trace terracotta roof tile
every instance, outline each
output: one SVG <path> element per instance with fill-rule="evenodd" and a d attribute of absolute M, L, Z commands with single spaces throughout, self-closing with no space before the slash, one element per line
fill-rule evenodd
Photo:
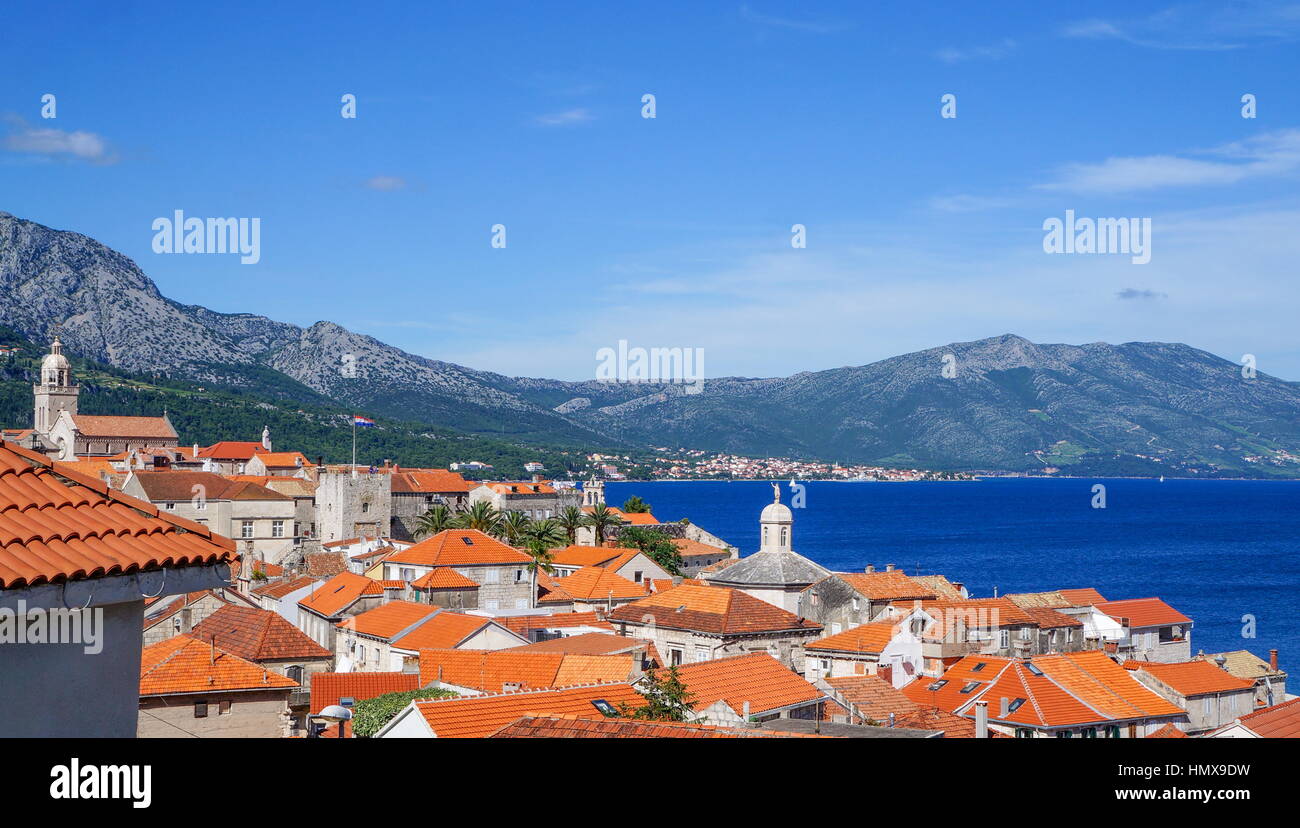
<path fill-rule="evenodd" d="M 586 566 L 562 578 L 548 578 L 547 584 L 554 587 L 548 595 L 538 599 L 538 603 L 559 602 L 571 602 L 575 600 L 592 601 L 611 599 L 620 600 L 647 596 L 647 585 L 643 583 L 639 584 L 616 574 L 609 569 L 596 566 Z"/>
<path fill-rule="evenodd" d="M 570 545 L 553 553 L 552 563 L 561 566 L 583 567 L 592 566 L 600 566 L 618 557 L 626 550 L 605 546 Z"/>
<path fill-rule="evenodd" d="M 638 639 L 601 632 L 593 632 L 543 641 L 512 648 L 512 651 L 553 652 L 595 655 L 626 652 L 636 650 L 645 649 L 650 643 Z"/>
<path fill-rule="evenodd" d="M 500 692 L 507 688 L 517 690 L 538 689 L 596 683 L 628 681 L 637 667 L 631 653 L 595 655 L 540 651 L 514 648 L 503 650 L 423 649 L 419 651 L 421 682 L 426 685 L 438 680 L 454 685 L 486 692 Z"/>
<path fill-rule="evenodd" d="M 512 631 L 526 638 L 533 629 L 557 629 L 588 626 L 613 631 L 613 626 L 598 613 L 591 611 L 589 612 L 560 612 L 543 615 L 506 616 L 498 618 L 498 622 Z"/>
<path fill-rule="evenodd" d="M 1124 619 L 1130 628 L 1188 624 L 1192 621 L 1157 597 L 1102 602 L 1095 605 L 1098 610 L 1115 619 Z"/>
<path fill-rule="evenodd" d="M 592 702 L 603 699 L 616 708 L 621 704 L 635 706 L 644 702 L 641 694 L 626 682 L 552 690 L 499 694 L 415 702 L 415 708 L 438 737 L 445 738 L 480 738 L 488 736 L 522 717 L 541 715 L 598 715 L 599 711 Z"/>
<path fill-rule="evenodd" d="M 397 471 L 392 472 L 392 491 L 396 494 L 421 493 L 467 494 L 471 485 L 459 474 L 444 470 L 431 470 L 421 469 Z"/>
<path fill-rule="evenodd" d="M 1176 727 L 1172 724 L 1165 724 L 1164 726 L 1146 736 L 1145 738 L 1188 738 L 1186 733 Z"/>
<path fill-rule="evenodd" d="M 416 624 L 439 613 L 439 607 L 426 604 L 398 600 L 385 603 L 363 612 L 340 621 L 337 626 L 341 629 L 350 629 L 362 634 L 382 639 L 389 640 Z M 481 625 L 486 619 L 476 618 Z"/>
<path fill-rule="evenodd" d="M 394 672 L 374 672 L 330 673 L 322 672 L 311 675 L 311 696 L 310 709 L 312 713 L 317 713 L 327 706 L 340 703 L 342 698 L 351 698 L 358 701 L 392 693 L 412 691 L 420 688 L 420 677 L 417 673 Z"/>
<path fill-rule="evenodd" d="M 202 641 L 215 641 L 217 647 L 254 662 L 290 659 L 329 659 L 334 654 L 318 644 L 275 612 L 231 605 L 226 605 L 218 609 L 193 628 L 191 636 Z"/>
<path fill-rule="evenodd" d="M 144 438 L 175 439 L 179 436 L 165 417 L 119 416 L 105 416 L 77 414 L 72 416 L 74 426 L 83 436 L 91 438 L 123 438 L 127 437 Z"/>
<path fill-rule="evenodd" d="M 883 571 L 868 573 L 839 573 L 831 577 L 838 577 L 865 597 L 878 601 L 889 601 L 919 599 L 935 599 L 939 595 L 934 587 L 917 581 L 900 571 Z"/>
<path fill-rule="evenodd" d="M 232 562 L 237 561 L 234 542 L 190 521 L 160 512 L 152 505 L 109 489 L 104 482 L 75 472 L 53 469 L 51 460 L 8 442 L 0 444 L 0 588 L 12 588 L 128 573 L 146 569 Z"/>
<path fill-rule="evenodd" d="M 141 696 L 202 693 L 273 688 L 286 689 L 298 687 L 298 682 L 270 671 L 210 644 L 185 635 L 179 635 L 144 648 L 142 653 L 140 691 Z"/>
<path fill-rule="evenodd" d="M 918 710 L 919 706 L 899 690 L 894 688 L 889 682 L 877 675 L 856 675 L 841 677 L 833 677 L 825 679 L 826 683 L 841 695 L 843 700 L 852 703 L 859 714 L 881 723 L 886 723 L 890 714 L 900 715 Z"/>
<path fill-rule="evenodd" d="M 364 596 L 382 596 L 383 588 L 380 583 L 364 576 L 348 572 L 342 572 L 327 580 L 320 583 L 318 587 L 298 602 L 299 607 L 307 609 L 327 618 L 336 616 Z"/>
<path fill-rule="evenodd" d="M 1247 690 L 1254 687 L 1253 681 L 1236 677 L 1212 663 L 1206 661 L 1194 660 L 1188 662 L 1166 663 L 1129 661 L 1124 664 L 1125 668 L 1147 672 L 1184 697 L 1191 697 L 1214 693 Z"/>
<path fill-rule="evenodd" d="M 730 728 L 691 723 L 646 721 L 615 718 L 589 718 L 553 716 L 525 716 L 489 735 L 489 738 L 757 738 L 778 738 L 801 737 L 808 734 L 796 734 L 758 728 Z"/>
<path fill-rule="evenodd" d="M 295 578 L 291 578 L 275 582 L 252 590 L 252 595 L 263 596 L 278 600 L 299 589 L 316 583 L 318 579 L 303 575 Z"/>
<path fill-rule="evenodd" d="M 735 589 L 710 586 L 681 585 L 617 608 L 609 616 L 611 620 L 643 624 L 651 617 L 659 627 L 694 630 L 719 634 L 745 634 L 759 632 L 794 630 L 815 631 L 821 629 L 820 625 Z"/>
<path fill-rule="evenodd" d="M 825 698 L 825 694 L 765 652 L 760 652 L 682 665 L 677 668 L 679 678 L 690 694 L 692 705 L 698 712 L 719 700 L 725 701 L 737 714 L 742 713 L 744 703 L 749 702 L 751 715 L 760 715 L 768 711 L 816 701 Z"/>
<path fill-rule="evenodd" d="M 1241 716 L 1239 720 L 1241 724 L 1247 727 L 1262 738 L 1300 738 L 1300 697 Z"/>
<path fill-rule="evenodd" d="M 893 620 L 866 624 L 850 628 L 838 634 L 825 637 L 808 643 L 804 646 L 810 650 L 844 652 L 862 654 L 880 654 L 899 631 L 898 625 Z"/>
<path fill-rule="evenodd" d="M 531 556 L 509 546 L 482 532 L 475 530 L 452 529 L 441 532 L 421 542 L 398 552 L 387 560 L 393 563 L 403 563 L 427 566 L 458 566 L 478 564 L 511 564 L 532 562 Z"/>
<path fill-rule="evenodd" d="M 450 567 L 436 567 L 419 578 L 411 582 L 411 586 L 420 589 L 477 589 L 481 586 Z"/>

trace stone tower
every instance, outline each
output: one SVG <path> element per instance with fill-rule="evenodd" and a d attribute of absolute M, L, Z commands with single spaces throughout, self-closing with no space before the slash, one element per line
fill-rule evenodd
<path fill-rule="evenodd" d="M 34 430 L 42 436 L 48 435 L 61 411 L 66 410 L 73 415 L 77 414 L 79 388 L 74 382 L 69 361 L 63 354 L 60 339 L 56 336 L 51 346 L 51 351 L 42 361 L 39 384 L 34 385 Z"/>
<path fill-rule="evenodd" d="M 589 481 L 584 484 L 582 490 L 582 507 L 595 506 L 604 502 L 603 481 L 599 481 L 592 477 Z"/>

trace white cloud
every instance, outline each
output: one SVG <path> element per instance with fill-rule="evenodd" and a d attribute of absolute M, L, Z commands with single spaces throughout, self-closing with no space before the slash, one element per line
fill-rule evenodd
<path fill-rule="evenodd" d="M 364 186 L 370 189 L 378 191 L 394 191 L 404 189 L 407 185 L 406 180 L 400 177 L 380 175 L 371 178 L 366 181 Z"/>
<path fill-rule="evenodd" d="M 18 117 L 9 117 L 11 131 L 4 137 L 4 147 L 13 152 L 44 155 L 51 157 L 63 157 L 99 163 L 112 163 L 117 159 L 111 155 L 107 141 L 100 135 L 84 131 L 74 131 L 70 132 L 48 127 L 33 127 Z"/>
<path fill-rule="evenodd" d="M 594 120 L 594 116 L 586 108 L 576 108 L 537 116 L 533 121 L 540 126 L 568 126 L 582 124 Z"/>
<path fill-rule="evenodd" d="M 990 60 L 1000 60 L 1012 54 L 1017 48 L 1016 41 L 1009 39 L 1005 39 L 998 43 L 976 47 L 960 48 L 947 48 L 941 50 L 934 55 L 940 60 L 947 63 L 956 63 L 971 60 L 981 59 Z"/>
<path fill-rule="evenodd" d="M 1210 157 L 1200 158 L 1160 155 L 1109 158 L 1097 163 L 1075 162 L 1060 167 L 1052 180 L 1037 185 L 1038 189 L 1081 193 L 1104 194 L 1128 193 L 1178 187 L 1230 185 L 1249 179 L 1293 173 L 1300 168 L 1300 128 L 1268 133 L 1243 141 L 1192 154 Z"/>
<path fill-rule="evenodd" d="M 1145 17 L 1118 20 L 1089 19 L 1073 22 L 1062 29 L 1061 34 L 1069 38 L 1116 40 L 1140 47 L 1169 50 L 1225 51 L 1268 42 L 1287 42 L 1300 38 L 1300 6 L 1291 2 L 1248 1 L 1235 3 L 1203 2 L 1171 7 Z"/>

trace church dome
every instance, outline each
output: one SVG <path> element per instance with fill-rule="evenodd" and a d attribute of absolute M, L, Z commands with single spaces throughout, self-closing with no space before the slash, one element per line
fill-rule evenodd
<path fill-rule="evenodd" d="M 71 384 L 71 366 L 69 360 L 62 354 L 62 346 L 59 338 L 55 337 L 49 354 L 44 357 L 41 364 L 41 374 L 42 384 L 49 385 L 65 386 Z"/>
<path fill-rule="evenodd" d="M 760 523 L 793 523 L 793 515 L 791 509 L 784 504 L 779 502 L 773 502 L 765 507 L 761 512 Z"/>

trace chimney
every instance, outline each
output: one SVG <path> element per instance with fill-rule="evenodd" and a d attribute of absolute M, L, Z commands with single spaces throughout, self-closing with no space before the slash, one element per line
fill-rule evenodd
<path fill-rule="evenodd" d="M 891 563 L 887 563 L 885 567 L 885 572 L 893 572 L 895 568 L 895 564 Z"/>
<path fill-rule="evenodd" d="M 1000 702 L 1000 712 L 999 719 L 1005 719 L 1009 714 L 1010 699 L 1007 697 L 1001 697 Z"/>
<path fill-rule="evenodd" d="M 745 724 L 750 724 L 750 715 L 751 707 L 749 701 L 745 701 L 742 706 L 742 719 Z"/>
<path fill-rule="evenodd" d="M 874 573 L 875 570 L 874 565 L 868 564 L 865 568 L 865 573 L 869 574 Z"/>
<path fill-rule="evenodd" d="M 1274 672 L 1278 672 L 1278 649 L 1269 649 L 1269 662 L 1270 670 Z"/>
<path fill-rule="evenodd" d="M 876 675 L 892 686 L 893 682 L 892 677 L 892 665 L 878 665 L 876 671 Z"/>
<path fill-rule="evenodd" d="M 181 611 L 181 623 L 180 634 L 187 634 L 191 632 L 192 628 L 192 609 L 188 607 L 184 607 Z"/>
<path fill-rule="evenodd" d="M 895 727 L 895 711 L 890 711 L 888 718 L 888 727 L 892 728 Z"/>
<path fill-rule="evenodd" d="M 672 582 L 674 586 L 678 586 L 682 584 L 683 580 L 683 576 L 679 575 L 673 575 L 672 578 Z"/>
<path fill-rule="evenodd" d="M 988 703 L 985 699 L 976 701 L 975 720 L 975 738 L 989 738 L 988 723 Z"/>

